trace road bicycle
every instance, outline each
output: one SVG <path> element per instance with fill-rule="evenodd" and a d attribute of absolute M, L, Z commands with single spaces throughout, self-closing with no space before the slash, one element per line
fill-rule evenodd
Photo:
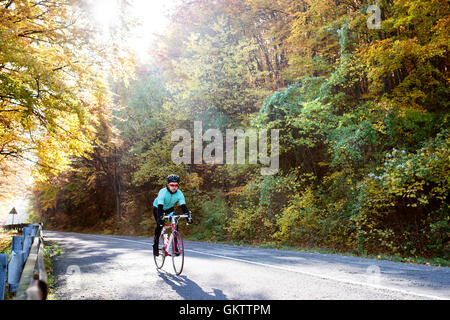
<path fill-rule="evenodd" d="M 186 218 L 190 217 L 188 214 L 176 215 L 173 212 L 164 216 L 163 219 L 167 219 L 170 221 L 170 225 L 164 225 L 159 238 L 159 242 L 158 246 L 159 256 L 154 255 L 154 260 L 157 268 L 160 269 L 163 267 L 165 260 L 166 256 L 171 256 L 174 270 L 177 275 L 180 275 L 183 269 L 184 263 L 184 246 L 182 237 L 180 233 L 177 228 L 179 219 L 182 218 Z M 171 229 L 171 233 L 169 238 L 167 231 Z"/>

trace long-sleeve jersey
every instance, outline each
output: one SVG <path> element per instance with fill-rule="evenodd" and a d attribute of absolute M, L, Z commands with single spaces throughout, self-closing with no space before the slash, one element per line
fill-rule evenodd
<path fill-rule="evenodd" d="M 179 202 L 179 206 L 186 205 L 185 197 L 179 188 L 175 193 L 171 194 L 167 187 L 161 189 L 158 193 L 158 195 L 155 199 L 153 203 L 154 208 L 159 206 L 157 205 L 163 205 L 163 210 L 166 210 L 172 208 L 176 202 Z"/>

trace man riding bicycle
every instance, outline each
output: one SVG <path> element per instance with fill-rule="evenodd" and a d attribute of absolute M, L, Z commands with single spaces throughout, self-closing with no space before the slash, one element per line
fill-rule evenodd
<path fill-rule="evenodd" d="M 163 215 L 169 213 L 174 212 L 174 205 L 177 201 L 181 207 L 183 214 L 188 214 L 189 216 L 187 223 L 190 224 L 192 223 L 191 212 L 187 209 L 185 198 L 182 192 L 178 189 L 180 180 L 179 176 L 174 174 L 170 174 L 167 178 L 167 183 L 166 187 L 161 189 L 158 194 L 153 203 L 154 208 L 153 209 L 154 216 L 156 223 L 153 246 L 153 254 L 158 257 L 159 253 L 158 247 L 159 241 L 159 237 L 164 224 Z"/>

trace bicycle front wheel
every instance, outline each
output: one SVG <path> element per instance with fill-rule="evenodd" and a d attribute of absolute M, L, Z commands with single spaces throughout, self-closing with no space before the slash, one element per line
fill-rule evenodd
<path fill-rule="evenodd" d="M 163 267 L 165 260 L 165 256 L 164 239 L 163 235 L 162 233 L 159 239 L 158 248 L 159 255 L 158 256 L 154 255 L 154 260 L 157 268 L 160 269 Z"/>
<path fill-rule="evenodd" d="M 173 235 L 172 252 L 172 259 L 174 270 L 177 275 L 180 275 L 183 269 L 184 263 L 184 246 L 182 237 L 180 233 L 176 231 L 175 231 Z"/>

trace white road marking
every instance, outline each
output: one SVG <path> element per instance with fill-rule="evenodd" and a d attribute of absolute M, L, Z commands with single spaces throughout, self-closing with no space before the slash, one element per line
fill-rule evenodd
<path fill-rule="evenodd" d="M 328 280 L 349 284 L 362 286 L 366 287 L 370 287 L 375 289 L 392 291 L 404 294 L 412 295 L 429 299 L 444 300 L 449 300 L 448 298 L 425 294 L 413 292 L 408 290 L 401 289 L 378 285 L 367 282 L 354 281 L 346 279 L 341 279 L 334 277 L 316 273 L 309 272 L 297 269 L 280 266 L 241 259 L 220 255 L 189 249 L 185 249 L 185 251 L 211 256 L 219 258 L 231 260 L 240 262 L 247 263 L 280 270 L 302 274 Z M 151 242 L 147 242 L 132 240 L 125 239 L 112 236 L 105 236 L 88 234 L 88 236 L 98 237 L 105 238 L 105 237 L 112 238 L 117 240 L 143 244 L 147 246 L 152 244 Z"/>
<path fill-rule="evenodd" d="M 219 255 L 203 252 L 197 251 L 191 249 L 187 250 L 184 251 L 188 251 L 220 258 L 232 260 L 252 264 L 259 265 L 264 267 L 273 268 L 285 271 L 291 272 L 298 273 L 323 279 L 349 284 L 369 287 L 377 289 L 393 291 L 398 292 L 403 294 L 407 294 L 422 297 L 429 299 L 448 300 L 448 298 L 425 294 L 420 293 L 416 293 L 411 291 L 389 287 L 363 282 L 356 281 L 345 279 L 340 279 L 335 277 L 329 276 L 323 274 L 313 273 L 297 269 L 274 265 L 252 261 L 248 260 L 240 259 Z"/>

